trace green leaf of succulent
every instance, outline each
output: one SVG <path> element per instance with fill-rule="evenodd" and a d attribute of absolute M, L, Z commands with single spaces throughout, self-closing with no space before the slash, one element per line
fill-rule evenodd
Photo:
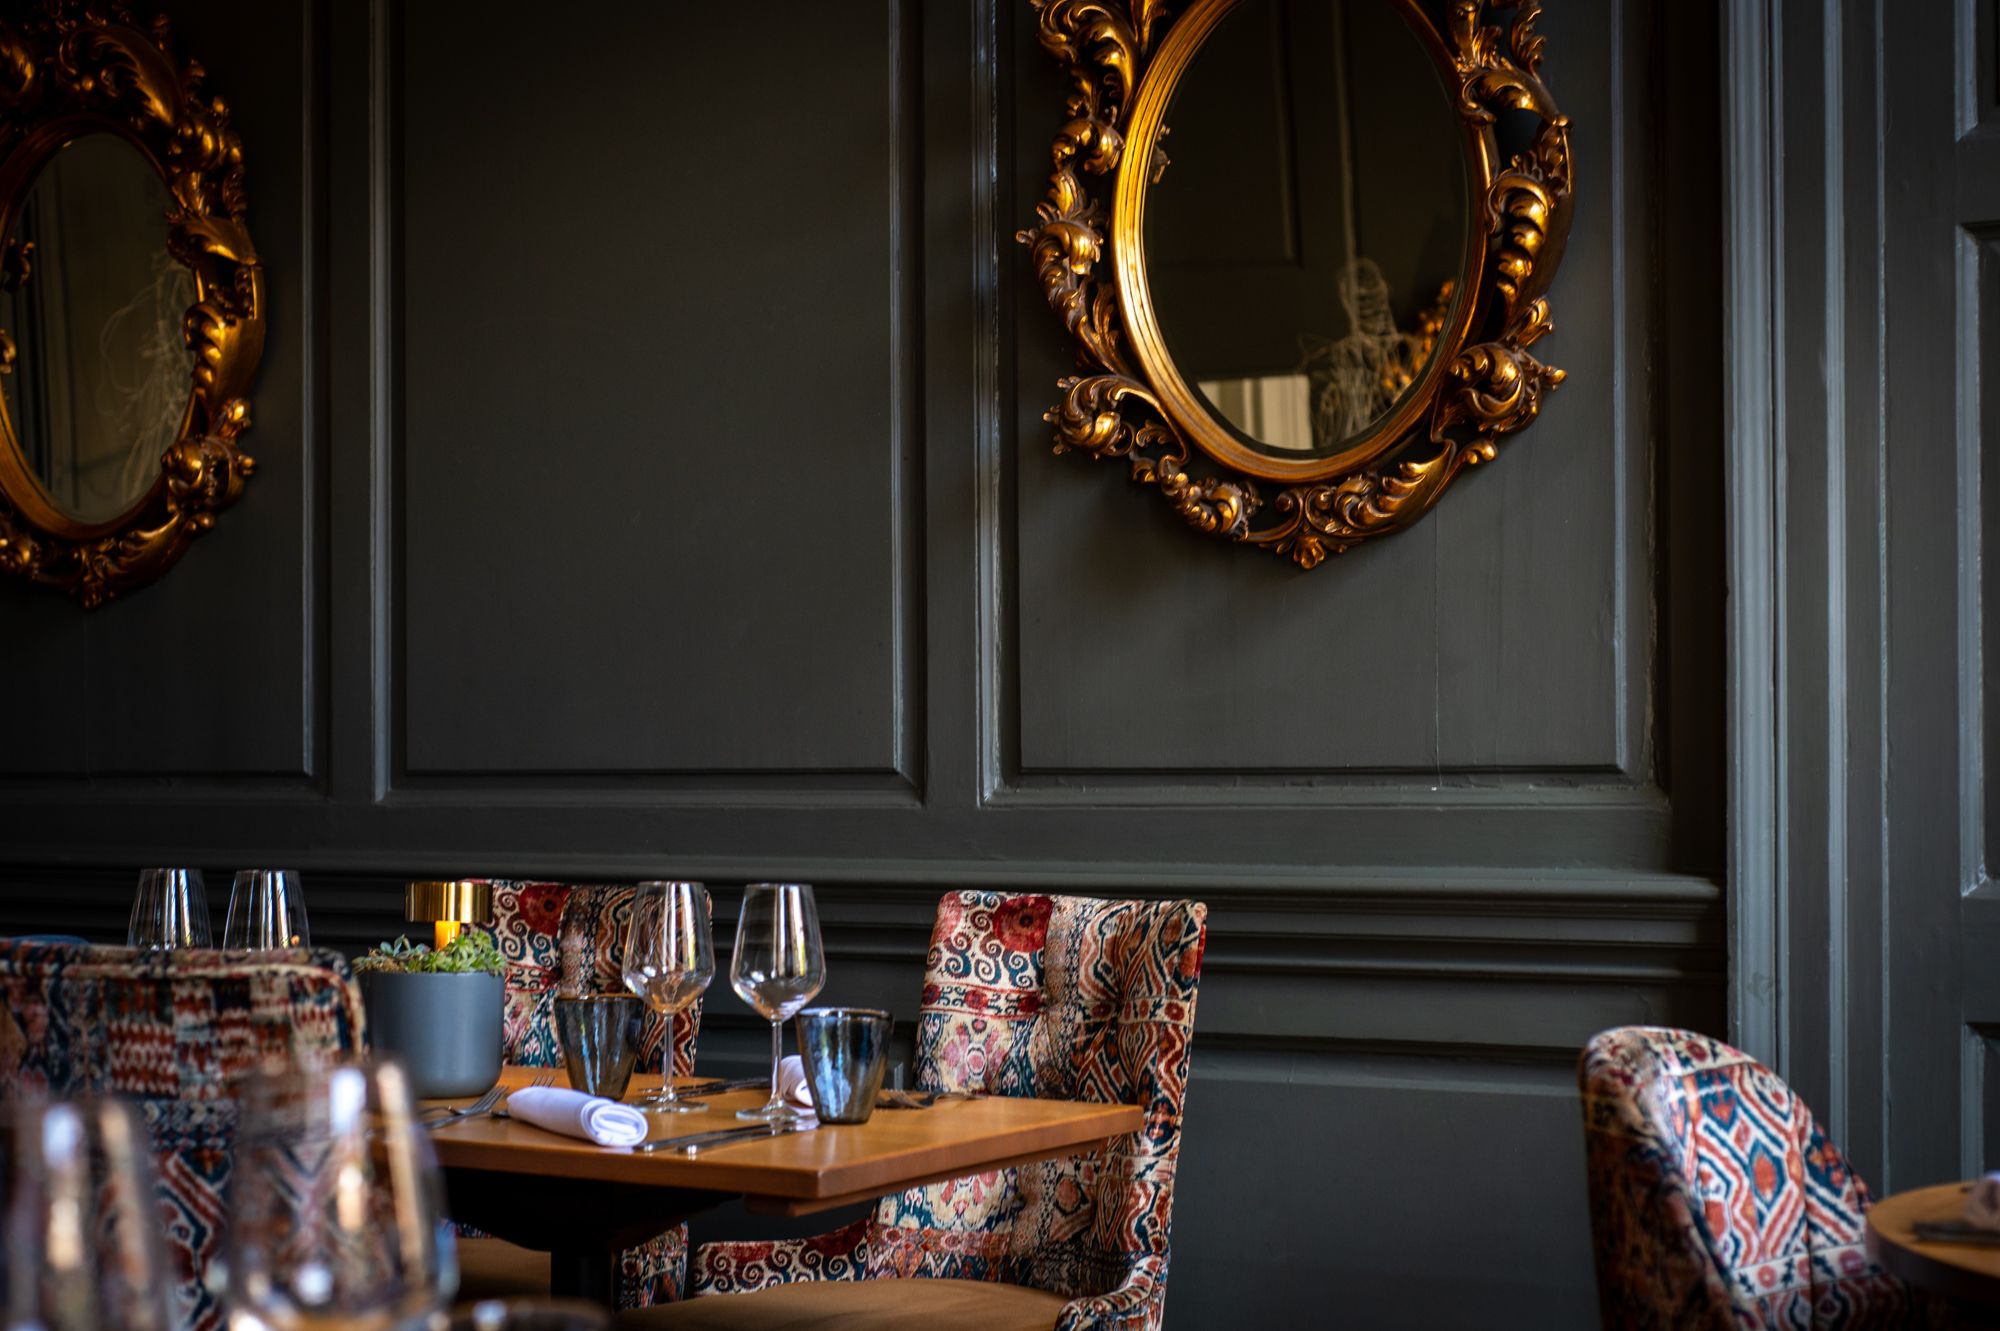
<path fill-rule="evenodd" d="M 354 962 L 354 971 L 362 973 L 430 974 L 502 974 L 506 965 L 491 934 L 479 929 L 466 929 L 445 948 L 438 950 L 423 944 L 414 944 L 405 936 L 378 946 Z"/>

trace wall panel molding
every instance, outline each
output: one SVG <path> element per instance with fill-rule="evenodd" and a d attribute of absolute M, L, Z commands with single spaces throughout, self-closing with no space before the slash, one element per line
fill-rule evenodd
<path fill-rule="evenodd" d="M 1024 865 L 1066 866 L 1087 880 L 1104 865 L 1127 865 L 1141 873 L 1172 874 L 1192 862 L 1236 863 L 1257 874 L 1321 865 L 1329 875 L 1372 871 L 1411 872 L 1443 858 L 1472 871 L 1508 871 L 1542 862 L 1552 846 L 1577 870 L 1642 876 L 1673 871 L 1676 819 L 1672 809 L 1552 800 L 1402 801 L 1367 806 L 1226 804 L 965 809 L 862 791 L 847 799 L 821 791 L 763 793 L 759 798 L 689 799 L 666 806 L 655 792 L 495 792 L 486 798 L 307 799 L 250 792 L 230 801 L 167 784 L 77 800 L 40 788 L 0 801 L 0 832 L 17 862 L 55 862 L 170 845 L 225 861 L 271 846 L 329 869 L 536 871 L 552 864 L 627 878 L 658 871 L 663 863 L 690 865 L 723 880 L 755 877 L 784 865 L 812 867 L 899 862 L 918 868 L 972 864 L 1009 874 Z"/>
<path fill-rule="evenodd" d="M 0 754 L 0 788 L 29 786 L 68 801 L 89 800 L 100 787 L 180 782 L 225 793 L 253 789 L 282 797 L 325 787 L 328 743 L 328 599 L 324 565 L 332 388 L 325 374 L 332 306 L 325 249 L 332 86 L 328 7 L 319 0 L 298 0 L 252 34 L 221 0 L 187 0 L 174 25 L 175 47 L 210 69 L 209 94 L 226 98 L 244 149 L 247 220 L 269 282 L 267 342 L 249 393 L 251 423 L 241 442 L 259 466 L 237 507 L 158 583 L 134 589 L 91 613 L 43 589 L 10 579 L 0 590 L 0 616 L 9 626 L 0 646 L 0 681 L 19 700 Z M 233 712 L 250 720 L 235 732 L 213 726 L 213 717 Z M 260 73 L 283 70 L 282 83 Z"/>
<path fill-rule="evenodd" d="M 1774 1067 L 1785 1068 L 1781 871 L 1777 839 L 1780 763 L 1775 685 L 1778 664 L 1776 588 L 1779 582 L 1777 507 L 1780 438 L 1776 429 L 1776 350 L 1780 315 L 1773 291 L 1782 182 L 1773 159 L 1778 97 L 1771 45 L 1774 10 L 1757 0 L 1728 0 L 1723 12 L 1727 191 L 1725 201 L 1724 289 L 1732 293 L 1723 362 L 1727 388 L 1726 460 L 1729 585 L 1729 759 L 1731 806 L 1728 874 L 1731 929 L 1730 1033 L 1733 1043 Z"/>
<path fill-rule="evenodd" d="M 1590 780 L 1581 769 L 1460 769 L 1449 772 L 1418 773 L 1403 769 L 1338 772 L 1241 771 L 1221 780 L 1183 771 L 1147 773 L 1072 769 L 1059 774 L 1023 774 L 990 792 L 982 803 L 996 809 L 1037 809 L 1199 806 L 1274 810 L 1312 808 L 1531 806 L 1619 809 L 1650 815 L 1669 809 L 1669 799 L 1657 784 L 1625 780 L 1607 769 Z M 1421 785 L 1397 778 L 1422 775 Z"/>
<path fill-rule="evenodd" d="M 1065 371 L 1044 303 L 1019 253 L 1009 274 L 1017 371 L 1006 402 L 1014 445 L 1004 463 L 996 536 L 1007 581 L 981 632 L 1002 675 L 982 695 L 982 725 L 995 742 L 990 801 L 1066 803 L 1071 786 L 1238 791 L 1252 784 L 1378 782 L 1413 790 L 1462 783 L 1646 786 L 1658 778 L 1652 737 L 1664 686 L 1654 659 L 1665 606 L 1653 514 L 1662 304 L 1658 284 L 1625 277 L 1655 255 L 1662 193 L 1657 171 L 1661 117 L 1652 114 L 1659 21 L 1612 6 L 1544 14 L 1553 83 L 1578 126 L 1579 179 L 1590 181 L 1596 221 L 1571 238 L 1564 277 L 1575 279 L 1551 356 L 1579 371 L 1495 468 L 1408 534 L 1340 556 L 1312 575 L 1256 567 L 1246 552 L 1196 540 L 1128 483 L 1123 465 L 1049 456 L 1050 429 L 1038 419 Z M 1016 66 L 1002 118 L 1011 134 L 1002 203 L 1025 223 L 1047 171 L 1047 136 L 1061 120 L 1061 83 L 1022 20 L 1005 43 Z M 1576 523 L 1548 498 L 1580 491 L 1592 515 L 1588 543 L 1569 564 L 1616 568 L 1592 614 L 1550 615 L 1546 607 L 1581 603 L 1546 596 L 1551 544 Z M 1536 691 L 1535 681 L 1558 674 L 1575 687 L 1560 697 Z M 1590 325 L 1590 337 L 1565 342 L 1570 320 Z M 1257 679 L 1255 692 L 1229 689 L 1238 676 Z M 1394 661 L 1400 675 L 1356 669 Z"/>
<path fill-rule="evenodd" d="M 1990 3 L 1889 8 L 1859 0 L 1822 0 L 1775 10 L 1748 1 L 1724 7 L 1728 84 L 1730 464 L 1732 1026 L 1740 1043 L 1788 1077 L 1879 1193 L 1939 1181 L 1976 1169 L 1992 1131 L 1984 1082 L 1994 1014 L 1977 959 L 1993 935 L 1987 889 L 1984 681 L 1991 636 L 1982 561 L 1992 528 L 1981 449 L 1994 417 L 1980 387 L 1992 357 L 1988 239 L 2000 214 L 2000 137 L 1990 133 L 1993 55 Z"/>
<path fill-rule="evenodd" d="M 458 106 L 430 86 L 461 76 L 447 36 L 413 10 L 396 10 L 394 66 L 409 84 L 395 109 L 396 245 L 432 262 L 395 266 L 392 648 L 388 797 L 481 799 L 491 786 L 516 792 L 642 791 L 657 808 L 827 787 L 840 805 L 869 789 L 889 808 L 922 799 L 924 741 L 924 200 L 922 8 L 908 0 L 879 0 L 867 9 L 788 18 L 795 42 L 770 46 L 755 73 L 769 88 L 726 90 L 778 128 L 784 71 L 822 49 L 849 93 L 818 150 L 787 137 L 778 174 L 752 178 L 732 137 L 644 161 L 642 207 L 665 207 L 675 170 L 731 195 L 739 216 L 729 244 L 756 255 L 789 290 L 720 285 L 725 273 L 754 273 L 759 263 L 663 263 L 678 247 L 653 245 L 639 272 L 576 285 L 537 282 L 539 265 L 587 259 L 561 243 L 521 273 L 522 300 L 555 320 L 545 357 L 578 369 L 560 350 L 596 336 L 602 353 L 584 368 L 611 377 L 558 409 L 547 391 L 523 395 L 557 440 L 610 430 L 613 445 L 668 432 L 658 446 L 589 448 L 645 490 L 590 497 L 603 511 L 581 516 L 577 466 L 551 457 L 539 482 L 525 468 L 521 486 L 473 486 L 515 508 L 522 489 L 562 493 L 522 521 L 447 543 L 424 528 L 457 514 L 438 496 L 440 456 L 479 467 L 432 382 L 451 361 L 429 357 L 454 312 L 440 298 L 480 296 L 464 272 L 432 282 L 438 259 L 460 245 L 422 212 L 427 202 L 477 238 L 454 198 L 416 197 L 409 174 L 421 158 L 423 188 L 455 156 L 491 157 L 493 143 L 440 139 Z M 592 669 L 582 685 L 563 645 L 511 632 L 443 641 L 428 623 L 478 587 L 484 570 L 463 548 L 484 545 L 548 614 L 567 621 Z M 553 106 L 548 116 L 509 115 L 488 132 L 511 153 L 544 153 L 538 174 L 562 177 L 572 157 L 602 157 L 597 133 L 562 131 L 575 109 Z M 640 110 L 622 81 L 608 80 L 579 95 L 595 123 Z M 781 463 L 738 453 L 739 443 L 773 415 L 788 419 Z M 834 290 L 867 290 L 838 336 L 808 339 Z M 580 547 L 566 571 L 550 577 L 518 556 L 548 540 Z M 535 38 L 504 27 L 483 33 L 485 57 L 505 67 Z M 627 40 L 652 45 L 661 19 L 643 7 L 607 16 Z M 616 212 L 597 212 L 589 227 L 631 236 L 630 263 L 647 247 Z M 689 51 L 678 56 L 677 84 L 724 77 Z M 820 381 L 851 360 L 852 412 Z M 686 476 L 630 459 L 693 453 Z M 500 702 L 492 725 L 460 705 L 464 692 Z M 700 534 L 684 560 L 662 561 L 682 526 Z M 674 363 L 693 360 L 713 369 L 699 384 L 674 380 Z M 464 622 L 502 625 L 506 611 L 481 601 Z M 879 26 L 887 47 L 861 63 L 856 42 Z M 740 359 L 717 358 L 753 327 L 763 331 Z M 879 234 L 887 240 L 879 269 L 856 266 Z M 624 324 L 592 326 L 603 292 Z M 887 79 L 879 90 L 858 82 L 878 54 Z M 883 207 L 868 177 L 839 184 L 840 172 L 882 172 Z M 562 45 L 562 66 L 539 77 L 576 76 L 577 52 Z M 649 378 L 634 348 L 656 345 L 657 368 Z M 823 189 L 815 204 L 799 211 L 796 191 Z M 755 680 L 790 680 L 750 700 Z M 828 415 L 799 417 L 823 393 Z M 504 418 L 487 414 L 488 435 L 505 434 Z M 816 430 L 827 436 L 816 452 L 800 441 Z M 638 541 L 631 533 L 658 525 L 659 540 Z M 417 58 L 441 62 L 422 72 L 402 68 Z M 725 9 L 722 26 L 755 22 Z M 512 189 L 481 178 L 471 188 Z"/>

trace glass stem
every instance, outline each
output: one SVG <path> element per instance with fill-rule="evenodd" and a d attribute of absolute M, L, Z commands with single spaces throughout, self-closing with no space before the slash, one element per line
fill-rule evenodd
<path fill-rule="evenodd" d="M 780 1067 L 782 1060 L 782 1020 L 773 1020 L 772 1025 L 772 1063 L 770 1104 L 774 1107 L 780 1106 L 782 1102 L 780 1088 L 781 1084 Z"/>
<path fill-rule="evenodd" d="M 662 1083 L 659 1099 L 664 1103 L 671 1104 L 677 1102 L 678 1096 L 673 1084 L 676 1046 L 675 1014 L 670 1011 L 664 1014 L 666 1023 L 663 1040 L 662 1069 Z"/>

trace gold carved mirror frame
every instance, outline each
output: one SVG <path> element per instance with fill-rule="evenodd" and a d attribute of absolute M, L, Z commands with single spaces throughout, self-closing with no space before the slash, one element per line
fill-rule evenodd
<path fill-rule="evenodd" d="M 136 150 L 164 180 L 171 203 L 162 223 L 165 250 L 193 275 L 195 297 L 182 322 L 193 365 L 186 408 L 150 489 L 123 513 L 104 522 L 81 522 L 50 499 L 27 462 L 11 412 L 0 403 L 0 570 L 67 592 L 87 608 L 160 577 L 239 495 L 255 466 L 236 441 L 249 424 L 248 391 L 261 355 L 265 328 L 265 279 L 246 229 L 242 152 L 224 100 L 205 95 L 200 64 L 176 60 L 164 16 L 142 27 L 122 0 L 53 0 L 16 27 L 0 22 L 0 284 L 15 290 L 33 272 L 33 250 L 13 234 L 21 208 L 38 173 L 63 146 L 89 133 L 113 133 Z M 11 370 L 18 352 L 12 338 L 0 332 L 0 374 Z"/>
<path fill-rule="evenodd" d="M 1574 200 L 1567 125 L 1540 74 L 1545 40 L 1534 32 L 1538 0 L 1442 0 L 1442 33 L 1421 0 L 1389 0 L 1435 60 L 1461 126 L 1472 220 L 1456 300 L 1444 302 L 1423 332 L 1439 340 L 1410 393 L 1372 427 L 1328 456 L 1278 458 L 1247 447 L 1198 399 L 1166 350 L 1148 286 L 1143 225 L 1147 191 L 1167 167 L 1165 118 L 1181 76 L 1236 0 L 1194 0 L 1170 23 L 1161 0 L 1034 0 L 1039 42 L 1069 76 L 1065 121 L 1054 138 L 1052 187 L 1037 208 L 1039 224 L 1016 235 L 1031 250 L 1045 297 L 1075 341 L 1079 373 L 1060 379 L 1061 401 L 1043 416 L 1055 429 L 1054 451 L 1128 460 L 1133 480 L 1155 487 L 1185 520 L 1203 532 L 1265 548 L 1308 569 L 1368 538 L 1399 530 L 1423 516 L 1464 469 L 1494 458 L 1499 437 L 1527 426 L 1564 375 L 1528 350 L 1552 328 L 1546 293 L 1561 257 Z M 1501 162 L 1494 128 L 1501 113 L 1526 113 L 1535 125 L 1525 147 Z M 1114 181 L 1109 215 L 1087 181 L 1093 175 Z"/>

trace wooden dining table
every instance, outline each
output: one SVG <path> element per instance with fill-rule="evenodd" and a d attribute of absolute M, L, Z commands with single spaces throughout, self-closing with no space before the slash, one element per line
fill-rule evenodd
<path fill-rule="evenodd" d="M 691 1158 L 671 1149 L 652 1153 L 594 1145 L 498 1115 L 455 1121 L 435 1129 L 430 1137 L 446 1183 L 452 1219 L 520 1245 L 551 1253 L 551 1293 L 612 1303 L 619 1251 L 648 1240 L 697 1213 L 738 1197 L 753 1213 L 796 1216 L 832 1209 L 920 1185 L 1084 1151 L 1143 1126 L 1143 1113 L 1135 1106 L 991 1096 L 938 1101 L 926 1109 L 878 1109 L 865 1125 L 832 1125 L 707 1148 Z M 649 1116 L 654 1139 L 742 1125 L 736 1111 L 764 1103 L 767 1089 L 701 1095 L 706 1111 Z M 521 1087 L 548 1070 L 510 1067 L 502 1073 L 502 1086 Z M 636 1076 L 624 1099 L 634 1100 L 658 1086 L 658 1076 Z M 683 1079 L 676 1084 L 698 1085 L 710 1079 Z"/>
<path fill-rule="evenodd" d="M 1914 1227 L 1921 1222 L 1946 1223 L 1962 1217 L 1971 1182 L 1941 1184 L 1897 1193 L 1878 1199 L 1867 1213 L 1864 1243 L 1868 1255 L 1891 1274 L 1952 1304 L 1964 1325 L 1992 1326 L 2000 1323 L 2000 1245 L 1918 1239 Z"/>

